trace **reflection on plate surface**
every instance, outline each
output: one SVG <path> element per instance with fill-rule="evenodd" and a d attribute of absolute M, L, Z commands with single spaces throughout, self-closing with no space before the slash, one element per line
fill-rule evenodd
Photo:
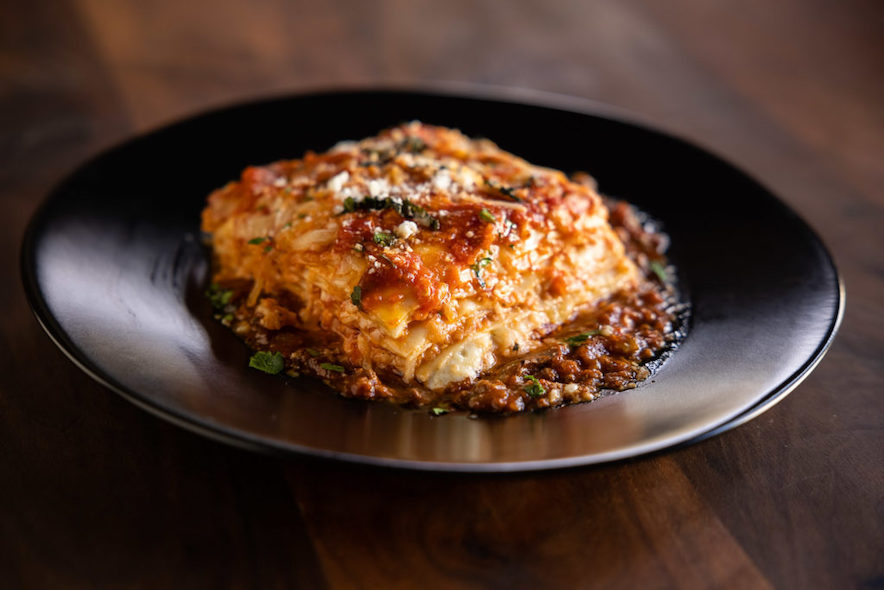
<path fill-rule="evenodd" d="M 247 447 L 425 469 L 492 471 L 539 469 L 595 463 L 639 455 L 699 438 L 740 423 L 781 399 L 818 363 L 835 333 L 844 306 L 840 282 L 829 255 L 811 230 L 791 211 L 751 179 L 710 154 L 670 136 L 621 120 L 584 112 L 507 100 L 405 91 L 362 91 L 304 95 L 233 107 L 193 118 L 128 142 L 87 163 L 55 190 L 31 223 L 23 249 L 23 279 L 37 317 L 62 350 L 93 377 L 155 414 L 207 435 Z M 648 382 L 592 403 L 512 417 L 431 416 L 428 412 L 338 398 L 316 380 L 276 378 L 247 369 L 248 352 L 237 338 L 214 320 L 201 291 L 208 273 L 207 253 L 199 240 L 199 213 L 210 190 L 238 176 L 244 166 L 297 157 L 308 149 L 324 150 L 339 140 L 360 138 L 411 118 L 457 128 L 472 136 L 484 136 L 532 162 L 569 171 L 585 170 L 597 178 L 601 192 L 630 201 L 663 223 L 673 242 L 669 254 L 693 308 L 689 336 Z M 574 108 L 580 101 L 558 100 Z"/>

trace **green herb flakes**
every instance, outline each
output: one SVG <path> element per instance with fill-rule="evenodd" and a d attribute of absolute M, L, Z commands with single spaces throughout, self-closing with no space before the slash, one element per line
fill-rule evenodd
<path fill-rule="evenodd" d="M 284 360 L 282 354 L 278 352 L 257 351 L 249 360 L 249 367 L 274 375 L 280 373 L 284 368 Z"/>
<path fill-rule="evenodd" d="M 419 225 L 437 231 L 441 226 L 440 221 L 420 206 L 413 203 L 407 199 L 393 198 L 389 197 L 383 198 L 366 196 L 358 201 L 350 197 L 344 199 L 342 215 L 358 211 L 366 211 L 390 209 L 394 210 L 405 219 L 410 219 Z"/>
<path fill-rule="evenodd" d="M 471 267 L 481 287 L 485 289 L 485 282 L 481 275 L 483 268 L 489 265 L 493 260 L 489 257 L 483 257 L 475 262 Z"/>
<path fill-rule="evenodd" d="M 533 398 L 539 397 L 545 394 L 546 390 L 536 377 L 532 375 L 525 375 L 524 379 L 531 382 L 524 386 L 524 390 Z"/>
<path fill-rule="evenodd" d="M 353 288 L 350 297 L 351 301 L 353 305 L 360 309 L 362 305 L 362 291 L 361 286 L 357 285 Z"/>
<path fill-rule="evenodd" d="M 435 416 L 439 416 L 445 414 L 449 412 L 449 410 L 441 407 L 434 407 L 429 411 Z"/>
<path fill-rule="evenodd" d="M 233 291 L 231 290 L 222 289 L 218 284 L 212 283 L 206 293 L 207 296 L 213 308 L 217 310 L 222 310 L 231 302 L 233 295 Z"/>
<path fill-rule="evenodd" d="M 507 197 L 511 200 L 515 202 L 522 202 L 522 199 L 518 197 L 515 193 L 515 189 L 510 187 L 505 186 L 497 183 L 485 177 L 484 181 L 486 185 L 495 191 Z"/>
<path fill-rule="evenodd" d="M 250 239 L 247 243 L 251 245 L 257 245 L 262 243 L 268 240 L 270 238 L 264 237 L 257 237 Z"/>
<path fill-rule="evenodd" d="M 330 371 L 341 373 L 344 373 L 345 371 L 344 367 L 340 365 L 329 363 L 320 363 L 320 367 L 325 370 Z"/>
<path fill-rule="evenodd" d="M 411 153 L 419 153 L 427 149 L 427 145 L 421 137 L 409 136 L 400 144 L 399 149 Z"/>
<path fill-rule="evenodd" d="M 375 243 L 385 247 L 391 246 L 396 240 L 395 236 L 391 233 L 379 231 L 373 234 L 373 240 Z"/>
<path fill-rule="evenodd" d="M 656 276 L 662 283 L 668 282 L 668 274 L 663 264 L 655 260 L 649 261 L 649 268 Z"/>
<path fill-rule="evenodd" d="M 483 208 L 478 215 L 481 220 L 488 223 L 495 223 L 496 219 L 494 215 L 487 209 Z"/>
<path fill-rule="evenodd" d="M 564 339 L 566 343 L 572 346 L 578 346 L 588 341 L 590 337 L 600 334 L 600 330 L 597 329 L 592 331 L 581 333 Z"/>
<path fill-rule="evenodd" d="M 317 357 L 321 355 L 320 351 L 314 348 L 305 348 L 306 352 L 312 357 Z"/>

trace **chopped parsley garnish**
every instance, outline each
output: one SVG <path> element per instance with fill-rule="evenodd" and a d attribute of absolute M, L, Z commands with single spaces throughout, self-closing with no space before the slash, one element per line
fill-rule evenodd
<path fill-rule="evenodd" d="M 653 260 L 649 262 L 649 266 L 650 270 L 654 273 L 659 280 L 664 283 L 668 281 L 668 275 L 666 270 L 664 266 L 659 261 Z"/>
<path fill-rule="evenodd" d="M 221 320 L 225 325 L 229 325 L 234 319 L 234 315 L 229 313 L 228 313 L 221 318 Z"/>
<path fill-rule="evenodd" d="M 292 227 L 292 222 L 287 222 L 283 227 L 283 229 L 288 229 Z M 301 218 L 301 215 L 305 215 L 303 214 L 299 214 L 299 218 Z"/>
<path fill-rule="evenodd" d="M 375 210 L 393 209 L 404 218 L 413 220 L 417 224 L 432 230 L 438 230 L 441 222 L 423 208 L 406 199 L 392 198 L 388 197 L 382 198 L 367 196 L 358 201 L 350 197 L 346 198 L 343 203 L 343 210 L 341 214 L 350 213 L 360 210 L 370 211 Z"/>
<path fill-rule="evenodd" d="M 354 306 L 361 309 L 362 291 L 361 286 L 357 285 L 353 289 L 350 296 L 351 301 Z"/>
<path fill-rule="evenodd" d="M 484 179 L 486 185 L 503 195 L 516 202 L 522 202 L 522 199 L 518 197 L 515 193 L 515 189 L 497 183 L 487 178 Z"/>
<path fill-rule="evenodd" d="M 303 219 L 307 217 L 307 214 L 305 213 L 299 213 L 297 216 L 298 219 Z M 291 225 L 289 222 L 288 227 L 291 227 Z"/>
<path fill-rule="evenodd" d="M 396 238 L 393 234 L 386 232 L 382 232 L 380 231 L 373 234 L 373 240 L 375 243 L 385 247 L 391 246 L 395 242 Z"/>
<path fill-rule="evenodd" d="M 269 244 L 264 248 L 263 252 L 266 253 L 270 252 L 273 248 L 273 246 Z"/>
<path fill-rule="evenodd" d="M 251 239 L 246 243 L 253 245 L 257 245 L 262 243 L 268 240 L 270 238 L 264 237 L 256 237 Z"/>
<path fill-rule="evenodd" d="M 412 153 L 419 153 L 427 149 L 427 145 L 423 139 L 413 136 L 409 136 L 400 143 L 399 149 Z"/>
<path fill-rule="evenodd" d="M 320 363 L 320 367 L 325 370 L 330 371 L 341 373 L 344 373 L 345 371 L 344 367 L 340 365 L 329 363 Z"/>
<path fill-rule="evenodd" d="M 530 382 L 530 383 L 524 386 L 524 390 L 532 397 L 539 397 L 546 393 L 546 390 L 536 377 L 532 375 L 525 375 L 524 379 Z"/>
<path fill-rule="evenodd" d="M 249 360 L 249 366 L 269 374 L 279 374 L 284 368 L 284 362 L 282 354 L 278 352 L 257 351 Z"/>
<path fill-rule="evenodd" d="M 362 152 L 368 157 L 369 161 L 360 163 L 361 166 L 367 166 L 372 165 L 385 164 L 395 156 L 395 153 L 391 150 L 378 150 L 363 148 Z"/>
<path fill-rule="evenodd" d="M 496 219 L 494 215 L 487 209 L 483 208 L 478 214 L 480 219 L 488 223 L 495 223 Z"/>
<path fill-rule="evenodd" d="M 439 416 L 448 413 L 449 411 L 448 409 L 440 407 L 434 407 L 431 409 L 431 413 L 435 416 Z"/>
<path fill-rule="evenodd" d="M 578 346 L 588 341 L 590 337 L 600 334 L 600 330 L 597 329 L 592 331 L 581 333 L 564 339 L 566 343 L 572 346 Z"/>
<path fill-rule="evenodd" d="M 231 290 L 222 289 L 217 283 L 212 283 L 206 293 L 207 296 L 213 308 L 220 310 L 224 309 L 231 301 L 234 292 Z"/>
<path fill-rule="evenodd" d="M 482 269 L 486 266 L 490 264 L 493 260 L 489 257 L 483 257 L 473 264 L 471 267 L 481 287 L 483 288 L 486 286 L 484 280 L 481 276 Z"/>
<path fill-rule="evenodd" d="M 306 352 L 312 357 L 317 357 L 320 355 L 320 351 L 314 348 L 305 348 Z"/>

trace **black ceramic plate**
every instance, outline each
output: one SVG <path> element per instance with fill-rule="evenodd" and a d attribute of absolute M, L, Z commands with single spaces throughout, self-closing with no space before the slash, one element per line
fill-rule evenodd
<path fill-rule="evenodd" d="M 400 91 L 362 91 L 313 94 L 242 105 L 199 116 L 129 141 L 84 165 L 53 192 L 32 222 L 23 245 L 23 281 L 39 322 L 67 355 L 94 378 L 150 412 L 203 434 L 246 447 L 413 468 L 472 471 L 528 470 L 588 464 L 630 457 L 694 440 L 736 425 L 768 408 L 795 387 L 822 357 L 836 330 L 844 304 L 839 279 L 829 255 L 811 230 L 767 190 L 720 159 L 671 136 L 599 112 L 593 105 L 570 99 L 533 96 L 531 105 L 511 98 Z M 371 136 L 382 128 L 412 119 L 459 128 L 469 135 L 486 137 L 533 162 L 569 171 L 585 170 L 595 176 L 603 193 L 629 200 L 665 224 L 681 285 L 693 307 L 689 336 L 653 378 L 634 389 L 582 405 L 510 417 L 431 416 L 429 412 L 341 399 L 314 380 L 271 377 L 247 368 L 248 352 L 236 337 L 214 321 L 202 292 L 208 272 L 207 254 L 199 242 L 199 215 L 208 192 L 237 177 L 244 166 L 300 156 L 307 149 L 324 150 L 339 140 Z"/>

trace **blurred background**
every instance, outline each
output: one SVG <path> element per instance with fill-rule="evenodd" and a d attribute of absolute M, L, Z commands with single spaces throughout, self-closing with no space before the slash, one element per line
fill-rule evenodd
<path fill-rule="evenodd" d="M 3 0 L 3 125 L 9 135 L 30 116 L 43 123 L 24 138 L 34 149 L 42 142 L 104 140 L 149 127 L 210 107 L 270 94 L 342 86 L 455 81 L 530 88 L 591 98 L 621 106 L 738 159 L 754 171 L 767 174 L 766 162 L 785 151 L 791 135 L 828 161 L 825 167 L 854 176 L 864 189 L 880 186 L 884 95 L 881 3 L 875 0 L 849 0 L 835 4 L 819 0 L 674 1 L 453 1 L 284 2 L 84 0 L 60 2 Z M 11 109 L 17 100 L 28 105 L 24 114 Z"/>
<path fill-rule="evenodd" d="M 587 568 L 607 587 L 884 587 L 884 483 L 881 476 L 884 264 L 884 4 L 878 0 L 669 0 L 358 1 L 0 0 L 0 310 L 0 508 L 0 578 L 15 587 L 406 587 L 416 579 L 431 587 L 576 587 L 588 585 Z M 840 335 L 823 363 L 795 394 L 753 423 L 694 447 L 639 461 L 596 469 L 492 479 L 421 476 L 255 456 L 200 439 L 144 414 L 91 381 L 58 352 L 33 320 L 18 281 L 18 249 L 27 221 L 51 187 L 83 160 L 132 135 L 211 108 L 260 97 L 321 89 L 439 82 L 497 85 L 573 95 L 628 109 L 638 118 L 693 141 L 740 166 L 768 186 L 814 227 L 831 249 L 848 286 L 848 309 Z M 607 504 L 569 506 L 574 497 L 602 499 Z M 451 514 L 466 515 L 456 532 L 448 528 Z"/>

